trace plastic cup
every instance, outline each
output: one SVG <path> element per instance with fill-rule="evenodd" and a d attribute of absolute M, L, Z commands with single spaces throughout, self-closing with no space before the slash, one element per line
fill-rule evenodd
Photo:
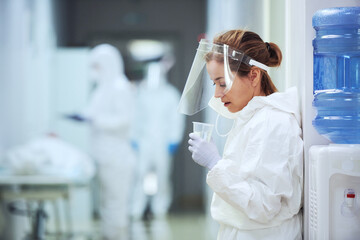
<path fill-rule="evenodd" d="M 193 132 L 197 134 L 203 139 L 209 142 L 211 138 L 212 133 L 214 125 L 212 124 L 197 122 L 193 122 Z"/>

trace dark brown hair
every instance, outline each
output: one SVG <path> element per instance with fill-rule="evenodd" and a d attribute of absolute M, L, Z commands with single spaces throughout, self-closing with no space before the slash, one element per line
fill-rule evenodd
<path fill-rule="evenodd" d="M 241 30 L 231 30 L 215 37 L 213 42 L 217 44 L 225 44 L 229 46 L 234 49 L 241 51 L 253 59 L 270 67 L 275 67 L 280 66 L 282 59 L 282 54 L 280 48 L 274 43 L 266 43 L 261 39 L 259 35 L 253 32 Z M 270 77 L 266 71 L 262 69 L 261 84 L 261 88 L 265 95 L 269 95 L 277 91 L 277 89 L 273 83 Z M 245 64 L 241 64 L 238 70 L 239 76 L 247 76 L 251 70 L 251 66 Z"/>

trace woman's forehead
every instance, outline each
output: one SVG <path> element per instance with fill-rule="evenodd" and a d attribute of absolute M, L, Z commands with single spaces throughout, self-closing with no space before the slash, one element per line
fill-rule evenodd
<path fill-rule="evenodd" d="M 223 76 L 224 74 L 224 65 L 215 61 L 211 61 L 206 64 L 206 68 L 208 73 L 212 79 L 218 78 L 219 76 Z"/>
<path fill-rule="evenodd" d="M 224 71 L 224 66 L 223 62 L 220 62 L 213 60 L 208 62 L 207 61 L 206 66 L 208 70 L 219 71 L 221 70 Z"/>

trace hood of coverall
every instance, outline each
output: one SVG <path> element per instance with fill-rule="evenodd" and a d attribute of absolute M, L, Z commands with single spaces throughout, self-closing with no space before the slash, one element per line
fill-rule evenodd
<path fill-rule="evenodd" d="M 229 119 L 235 119 L 239 118 L 244 119 L 248 119 L 252 117 L 256 110 L 261 108 L 265 106 L 271 106 L 277 109 L 294 114 L 300 127 L 301 125 L 301 118 L 300 114 L 299 105 L 298 92 L 296 87 L 292 87 L 283 92 L 277 92 L 267 96 L 257 96 L 250 100 L 248 104 L 241 111 L 234 113 L 230 112 L 223 104 L 219 98 L 212 97 L 208 105 L 220 115 Z"/>
<path fill-rule="evenodd" d="M 92 49 L 90 53 L 90 58 L 89 62 L 90 68 L 90 77 L 99 85 L 105 85 L 114 81 L 117 79 L 127 79 L 123 77 L 125 71 L 124 66 L 123 60 L 121 54 L 118 49 L 111 45 L 107 44 L 100 44 Z"/>
<path fill-rule="evenodd" d="M 146 83 L 146 87 L 149 89 L 153 89 L 151 90 L 157 89 L 167 84 L 168 80 L 167 75 L 169 71 L 174 64 L 175 60 L 173 55 L 169 53 L 167 53 L 162 57 L 160 61 L 152 62 L 151 62 L 147 65 L 146 78 L 145 77 Z"/>

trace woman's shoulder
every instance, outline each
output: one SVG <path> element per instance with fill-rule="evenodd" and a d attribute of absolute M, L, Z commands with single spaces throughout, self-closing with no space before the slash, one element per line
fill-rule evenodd
<path fill-rule="evenodd" d="M 263 106 L 262 108 L 257 110 L 252 119 L 256 119 L 261 120 L 261 119 L 265 121 L 280 122 L 285 121 L 288 119 L 294 118 L 293 114 L 279 109 L 272 106 Z"/>
<path fill-rule="evenodd" d="M 255 113 L 253 117 L 249 123 L 250 124 L 252 128 L 262 129 L 267 132 L 272 131 L 281 130 L 282 133 L 284 129 L 296 129 L 300 128 L 300 127 L 297 122 L 295 117 L 292 113 L 286 112 L 276 108 L 269 106 L 264 106 L 264 107 L 260 109 Z"/>

